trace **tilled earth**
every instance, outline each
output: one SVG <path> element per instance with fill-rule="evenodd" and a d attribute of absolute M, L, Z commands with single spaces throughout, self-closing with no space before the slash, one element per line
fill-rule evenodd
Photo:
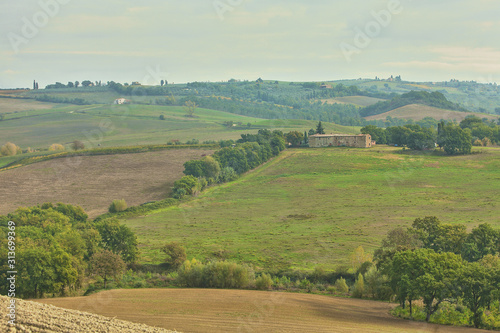
<path fill-rule="evenodd" d="M 66 332 L 70 333 L 91 332 L 160 332 L 164 333 L 173 332 L 162 328 L 158 328 L 136 323 L 128 322 L 114 318 L 110 318 L 94 314 L 60 308 L 52 305 L 35 302 L 16 299 L 16 315 L 15 326 L 8 323 L 8 316 L 7 307 L 11 299 L 5 296 L 0 296 L 0 314 L 1 318 L 0 327 L 0 331 L 8 333 L 21 332 Z"/>

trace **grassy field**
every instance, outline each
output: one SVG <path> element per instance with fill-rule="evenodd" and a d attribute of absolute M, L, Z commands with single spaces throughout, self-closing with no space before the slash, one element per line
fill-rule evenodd
<path fill-rule="evenodd" d="M 24 115 L 18 114 L 24 111 L 39 110 L 45 110 L 65 106 L 65 104 L 60 104 L 40 102 L 35 100 L 27 99 L 2 98 L 1 98 L 0 99 L 0 113 L 15 113 L 10 117 L 20 117 Z"/>
<path fill-rule="evenodd" d="M 164 199 L 170 194 L 173 182 L 183 176 L 183 163 L 189 160 L 200 158 L 204 154 L 211 154 L 213 150 L 195 149 L 176 149 L 154 152 L 119 155 L 74 157 L 56 159 L 0 172 L 0 183 L 2 187 L 0 194 L 0 215 L 5 215 L 20 206 L 31 206 L 47 202 L 63 202 L 82 206 L 91 218 L 106 212 L 111 202 L 115 199 L 125 199 L 129 206 L 141 204 L 145 202 Z"/>
<path fill-rule="evenodd" d="M 224 112 L 205 109 L 197 109 L 194 118 L 186 117 L 184 107 L 177 107 L 142 105 L 95 105 L 91 106 L 68 106 L 55 109 L 41 109 L 7 114 L 4 121 L 0 122 L 0 144 L 10 141 L 25 149 L 29 147 L 36 148 L 48 148 L 53 142 L 67 145 L 74 140 L 82 140 L 88 148 L 131 145 L 153 144 L 166 143 L 171 140 L 179 140 L 183 142 L 193 139 L 197 139 L 201 142 L 207 140 L 238 139 L 242 133 L 256 132 L 260 128 L 303 131 L 315 128 L 317 121 L 283 120 L 267 120 L 242 116 Z M 325 131 L 340 133 L 359 133 L 359 127 L 348 127 L 332 124 L 324 123 Z M 228 121 L 242 124 L 229 128 L 223 124 Z M 159 120 L 160 115 L 164 116 L 165 120 Z"/>
<path fill-rule="evenodd" d="M 352 332 L 381 333 L 413 333 L 438 332 L 443 333 L 476 332 L 486 332 L 479 330 L 407 321 L 392 317 L 389 312 L 393 305 L 386 303 L 363 300 L 330 297 L 317 295 L 238 290 L 180 289 L 136 289 L 134 290 L 111 290 L 85 297 L 39 299 L 34 301 L 60 307 L 99 314 L 108 317 L 186 332 L 310 332 L 314 333 L 325 332 L 348 333 Z"/>
<path fill-rule="evenodd" d="M 444 120 L 460 122 L 468 116 L 473 115 L 482 118 L 484 117 L 493 120 L 498 119 L 498 116 L 477 113 L 453 111 L 422 105 L 413 104 L 402 107 L 377 115 L 365 117 L 366 120 L 385 120 L 387 116 L 394 118 L 412 119 L 416 121 L 424 119 L 426 117 L 430 117 L 439 120 L 443 119 Z"/>
<path fill-rule="evenodd" d="M 383 99 L 376 98 L 364 96 L 348 96 L 344 97 L 340 97 L 329 99 L 323 100 L 330 104 L 336 104 L 334 103 L 345 104 L 352 104 L 359 107 L 364 107 L 375 104 L 376 103 L 380 101 L 383 101 Z"/>
<path fill-rule="evenodd" d="M 413 154 L 385 146 L 378 146 L 372 149 L 327 148 L 321 149 L 289 149 L 278 157 L 234 182 L 210 189 L 198 197 L 181 205 L 147 216 L 122 221 L 137 233 L 142 254 L 142 262 L 161 263 L 163 256 L 158 249 L 168 241 L 178 241 L 187 247 L 188 257 L 202 259 L 214 257 L 214 253 L 224 253 L 228 259 L 254 264 L 258 267 L 288 269 L 312 269 L 318 265 L 331 270 L 338 265 L 348 264 L 348 256 L 359 245 L 372 252 L 391 228 L 409 225 L 417 217 L 434 215 L 446 223 L 464 223 L 470 228 L 484 222 L 499 226 L 500 202 L 498 191 L 500 160 L 500 149 L 488 148 L 473 150 L 480 153 L 467 156 L 436 156 L 431 153 Z"/>

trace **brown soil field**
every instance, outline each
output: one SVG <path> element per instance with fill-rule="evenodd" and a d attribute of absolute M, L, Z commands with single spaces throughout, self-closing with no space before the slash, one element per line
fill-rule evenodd
<path fill-rule="evenodd" d="M 381 302 L 305 294 L 257 291 L 241 290 L 185 289 L 128 289 L 124 290 L 111 290 L 85 297 L 43 299 L 36 301 L 65 308 L 90 312 L 113 318 L 186 332 L 315 332 L 365 333 L 380 332 L 403 332 L 414 333 L 435 332 L 444 333 L 487 332 L 468 328 L 454 327 L 407 321 L 392 317 L 389 312 L 393 305 Z"/>
<path fill-rule="evenodd" d="M 183 176 L 183 165 L 186 161 L 201 158 L 203 154 L 210 155 L 214 150 L 192 149 L 172 149 L 155 152 L 98 156 L 94 156 L 63 158 L 50 160 L 0 172 L 0 183 L 2 187 L 0 194 L 0 215 L 5 215 L 21 206 L 32 206 L 46 202 L 61 202 L 69 204 L 80 205 L 91 218 L 95 217 L 106 212 L 111 202 L 116 199 L 125 199 L 129 207 L 147 202 L 164 199 L 170 194 L 173 182 Z"/>
<path fill-rule="evenodd" d="M 440 121 L 442 119 L 447 120 L 455 120 L 459 122 L 466 118 L 466 116 L 473 115 L 477 116 L 481 118 L 485 117 L 489 119 L 498 119 L 495 116 L 469 112 L 463 112 L 447 110 L 423 105 L 411 104 L 394 110 L 373 116 L 365 117 L 366 120 L 385 120 L 387 116 L 390 116 L 396 118 L 412 119 L 416 121 L 424 119 L 426 117 L 430 117 Z"/>
<path fill-rule="evenodd" d="M 0 98 L 0 113 L 8 113 L 25 111 L 32 110 L 51 109 L 56 106 L 61 106 L 61 104 L 47 103 L 34 100 L 26 99 L 2 98 Z"/>
<path fill-rule="evenodd" d="M 50 305 L 16 299 L 16 316 L 14 326 L 7 322 L 12 318 L 8 317 L 7 306 L 10 305 L 10 298 L 4 296 L 0 296 L 0 331 L 5 333 L 26 332 L 69 332 L 73 333 L 100 332 L 128 332 L 132 333 L 139 332 L 164 333 L 175 332 L 166 330 L 162 328 L 151 327 L 144 324 L 133 323 L 88 313 L 60 308 Z"/>
<path fill-rule="evenodd" d="M 340 97 L 323 100 L 321 101 L 325 101 L 329 104 L 336 104 L 334 103 L 343 104 L 354 104 L 354 105 L 363 107 L 367 106 L 372 105 L 380 101 L 385 101 L 382 99 L 377 98 L 362 96 L 347 96 L 345 97 Z"/>

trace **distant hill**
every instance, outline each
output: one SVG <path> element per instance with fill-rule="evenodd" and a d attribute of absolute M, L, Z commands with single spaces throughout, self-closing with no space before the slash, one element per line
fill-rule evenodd
<path fill-rule="evenodd" d="M 400 95 L 388 101 L 383 101 L 366 107 L 359 111 L 362 117 L 367 117 L 384 113 L 402 107 L 413 104 L 419 104 L 442 109 L 457 111 L 469 111 L 464 108 L 447 100 L 445 96 L 439 92 L 433 92 L 431 93 L 423 91 L 411 91 L 411 92 Z"/>
<path fill-rule="evenodd" d="M 432 118 L 439 121 L 440 119 L 460 122 L 468 116 L 473 115 L 483 118 L 484 117 L 490 119 L 498 119 L 495 116 L 470 112 L 453 111 L 420 104 L 410 104 L 381 114 L 365 117 L 366 120 L 385 120 L 389 116 L 393 118 L 411 119 L 415 121 L 418 121 L 428 117 Z"/>

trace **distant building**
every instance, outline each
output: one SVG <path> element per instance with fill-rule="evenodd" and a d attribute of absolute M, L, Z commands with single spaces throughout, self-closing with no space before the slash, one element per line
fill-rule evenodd
<path fill-rule="evenodd" d="M 119 98 L 115 100 L 113 104 L 130 104 L 130 100 L 128 100 L 124 98 Z"/>
<path fill-rule="evenodd" d="M 333 88 L 332 85 L 324 84 L 324 82 L 321 86 L 320 84 L 320 88 L 323 89 L 331 89 Z"/>
<path fill-rule="evenodd" d="M 309 136 L 309 146 L 314 148 L 325 147 L 341 147 L 370 148 L 374 143 L 371 138 L 370 134 L 351 135 L 339 134 L 317 134 Z"/>

